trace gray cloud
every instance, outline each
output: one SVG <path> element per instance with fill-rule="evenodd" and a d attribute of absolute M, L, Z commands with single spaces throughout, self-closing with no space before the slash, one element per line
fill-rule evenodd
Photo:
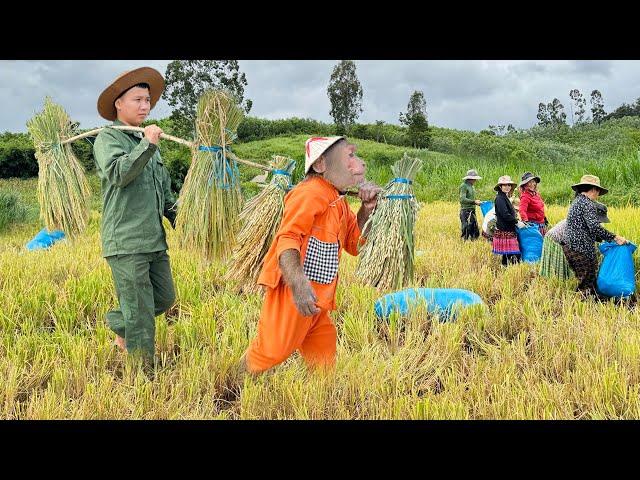
<path fill-rule="evenodd" d="M 362 122 L 381 120 L 397 124 L 399 112 L 405 111 L 411 92 L 421 89 L 425 94 L 430 123 L 439 126 L 477 131 L 491 124 L 512 124 L 520 129 L 535 125 L 538 102 L 551 102 L 556 96 L 565 106 L 566 114 L 570 116 L 568 92 L 577 87 L 587 99 L 594 88 L 601 91 L 605 101 L 605 110 L 609 111 L 623 103 L 631 103 L 640 96 L 640 61 L 592 61 L 445 61 L 356 60 L 358 75 L 364 90 Z M 70 116 L 85 128 L 106 124 L 96 113 L 96 99 L 104 87 L 122 71 L 146 65 L 165 71 L 168 60 L 85 61 L 65 60 L 61 61 L 0 61 L 0 131 L 26 131 L 26 121 L 42 107 L 44 97 L 48 95 L 65 107 Z M 272 119 L 296 116 L 331 122 L 329 114 L 330 107 L 326 89 L 332 69 L 338 60 L 307 60 L 289 61 L 267 60 L 241 60 L 240 65 L 249 80 L 246 95 L 254 101 L 251 115 Z M 170 115 L 170 107 L 162 99 L 151 114 L 155 119 Z"/>

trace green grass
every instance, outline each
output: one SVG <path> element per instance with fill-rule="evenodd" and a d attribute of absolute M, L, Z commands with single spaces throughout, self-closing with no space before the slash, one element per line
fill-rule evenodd
<path fill-rule="evenodd" d="M 611 190 L 602 200 L 610 206 L 635 205 L 640 203 L 640 160 L 635 148 L 629 147 L 607 157 L 573 157 L 565 159 L 528 161 L 524 160 L 498 160 L 482 155 L 445 153 L 422 150 L 415 150 L 364 140 L 352 139 L 358 146 L 358 154 L 367 163 L 367 177 L 380 184 L 388 182 L 392 177 L 390 166 L 402 157 L 404 151 L 425 161 L 416 178 L 415 192 L 418 199 L 425 202 L 440 201 L 456 202 L 458 198 L 458 188 L 467 170 L 473 168 L 478 170 L 483 179 L 476 183 L 477 197 L 487 200 L 495 198 L 494 186 L 501 175 L 508 175 L 519 180 L 524 171 L 532 171 L 541 177 L 540 192 L 546 203 L 568 205 L 573 197 L 571 185 L 578 182 L 581 176 L 587 173 L 599 176 L 602 184 Z M 304 143 L 306 134 L 239 144 L 233 148 L 241 158 L 266 159 L 275 154 L 289 156 L 298 162 L 294 175 L 297 182 L 301 178 L 304 159 Z M 245 178 L 258 174 L 258 170 L 246 169 Z"/>
<path fill-rule="evenodd" d="M 17 194 L 11 190 L 7 189 L 8 190 L 0 190 L 0 232 L 7 230 L 11 225 L 21 223 L 27 220 L 30 216 L 31 211 L 36 209 L 29 209 Z"/>

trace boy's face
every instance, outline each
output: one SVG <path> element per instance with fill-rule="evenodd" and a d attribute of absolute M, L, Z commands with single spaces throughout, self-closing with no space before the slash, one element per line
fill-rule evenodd
<path fill-rule="evenodd" d="M 151 97 L 148 89 L 139 87 L 133 87 L 116 100 L 115 104 L 117 112 L 117 118 L 127 125 L 134 126 L 139 126 L 146 118 L 149 115 L 151 107 Z"/>

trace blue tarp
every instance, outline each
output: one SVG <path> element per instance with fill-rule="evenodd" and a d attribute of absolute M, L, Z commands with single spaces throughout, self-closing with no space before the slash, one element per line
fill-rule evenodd
<path fill-rule="evenodd" d="M 490 201 L 485 201 L 481 202 L 480 207 L 483 216 L 486 216 L 489 211 L 493 208 L 494 208 L 494 202 Z"/>
<path fill-rule="evenodd" d="M 55 230 L 50 232 L 44 227 L 33 239 L 26 244 L 27 250 L 31 250 L 46 249 L 58 241 L 65 238 L 65 234 L 59 230 Z"/>
<path fill-rule="evenodd" d="M 483 304 L 481 297 L 475 293 L 467 290 L 459 289 L 433 288 L 410 288 L 383 296 L 375 302 L 375 309 L 376 315 L 380 318 L 387 318 L 393 312 L 397 312 L 402 315 L 406 315 L 410 310 L 424 303 L 428 312 L 438 314 L 442 320 L 455 319 L 457 315 L 458 308 L 464 308 L 472 305 Z"/>

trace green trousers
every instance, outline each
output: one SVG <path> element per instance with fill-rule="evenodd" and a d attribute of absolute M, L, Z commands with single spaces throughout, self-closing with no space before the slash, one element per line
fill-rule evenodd
<path fill-rule="evenodd" d="M 109 311 L 106 316 L 109 327 L 118 335 L 124 338 L 128 352 L 139 352 L 146 360 L 153 360 L 155 352 L 155 317 L 169 309 L 175 301 L 175 293 L 167 250 L 151 253 L 116 255 L 105 258 L 111 269 L 120 308 Z"/>

